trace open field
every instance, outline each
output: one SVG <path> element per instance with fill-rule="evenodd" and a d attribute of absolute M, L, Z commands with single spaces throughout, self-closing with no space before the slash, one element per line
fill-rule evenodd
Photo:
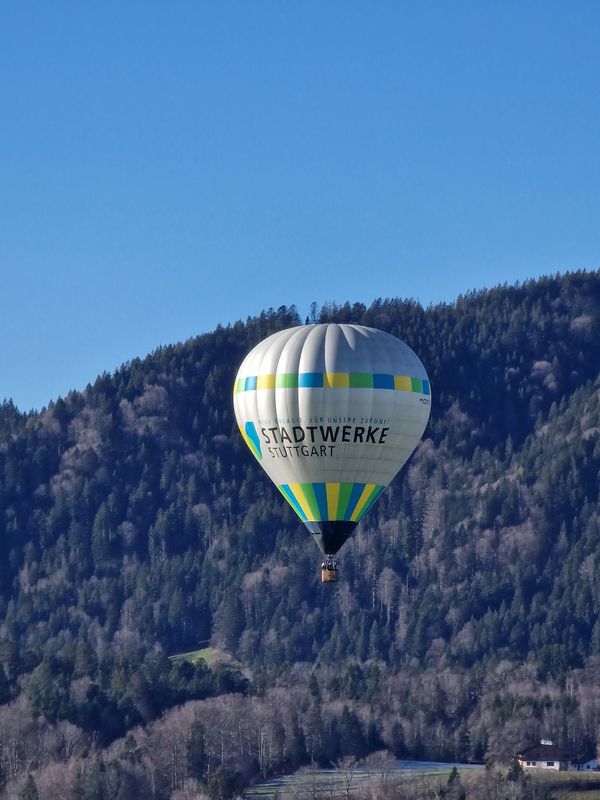
<path fill-rule="evenodd" d="M 239 664 L 234 658 L 224 651 L 213 647 L 207 647 L 196 650 L 172 655 L 168 658 L 174 662 L 188 661 L 194 665 L 200 660 L 204 660 L 208 666 L 213 666 L 219 663 L 233 665 Z"/>
<path fill-rule="evenodd" d="M 294 773 L 280 777 L 247 789 L 244 796 L 248 798 L 261 798 L 268 800 L 275 798 L 327 797 L 352 795 L 360 786 L 368 781 L 380 781 L 389 785 L 400 781 L 425 778 L 441 779 L 444 783 L 454 765 L 460 771 L 483 770 L 482 766 L 469 764 L 391 760 L 374 765 L 363 765 L 350 769 L 301 769 Z M 600 773 L 556 772 L 542 770 L 529 772 L 532 780 L 541 784 L 556 786 L 553 795 L 554 800 L 600 800 Z"/>
<path fill-rule="evenodd" d="M 351 769 L 301 769 L 290 775 L 283 776 L 247 789 L 244 796 L 248 798 L 262 798 L 266 800 L 277 797 L 287 797 L 292 798 L 306 796 L 344 794 L 355 789 L 368 780 L 379 780 L 392 783 L 398 781 L 430 776 L 447 778 L 454 765 L 460 770 L 483 769 L 478 765 L 431 762 L 390 760 L 379 764 L 362 766 Z"/>

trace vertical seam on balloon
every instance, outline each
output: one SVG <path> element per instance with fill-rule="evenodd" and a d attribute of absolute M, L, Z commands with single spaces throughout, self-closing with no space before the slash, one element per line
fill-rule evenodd
<path fill-rule="evenodd" d="M 284 353 L 289 353 L 294 351 L 296 344 L 298 340 L 305 341 L 306 337 L 304 328 L 300 327 L 287 341 L 279 354 L 275 368 L 276 376 L 280 371 L 280 365 L 287 365 L 288 361 L 283 362 Z M 280 392 L 274 391 L 274 398 L 275 415 L 276 419 L 290 415 L 286 413 L 281 413 L 282 410 L 288 411 L 289 406 L 289 392 Z"/>
<path fill-rule="evenodd" d="M 345 507 L 347 500 L 345 489 L 344 490 L 340 484 L 340 493 L 338 501 L 338 510 L 337 519 L 345 520 Z M 352 393 L 348 391 L 344 393 L 345 395 L 345 408 L 344 415 L 347 419 L 350 415 L 350 405 Z M 342 325 L 342 331 L 344 339 L 351 350 L 352 346 L 349 336 L 347 326 Z M 341 365 L 350 373 L 349 367 L 351 366 L 348 356 L 348 350 L 346 350 L 344 358 L 345 363 Z M 347 453 L 349 452 L 349 446 L 346 444 L 341 444 L 341 450 L 342 458 L 345 458 Z M 343 497 L 344 507 L 340 512 L 340 501 Z"/>
<path fill-rule="evenodd" d="M 259 401 L 258 389 L 261 387 L 261 378 L 257 375 L 257 390 L 254 396 L 254 405 L 257 422 L 261 415 L 258 411 L 262 411 L 263 415 L 270 418 L 274 412 L 276 416 L 276 398 L 275 394 L 271 395 L 262 395 Z M 263 373 L 263 366 L 270 357 L 270 348 L 264 347 L 260 354 L 260 359 L 258 363 L 258 372 Z M 265 406 L 267 406 L 267 414 L 264 414 Z M 265 379 L 263 378 L 262 384 Z"/>
<path fill-rule="evenodd" d="M 373 417 L 373 409 L 375 393 L 374 387 L 374 378 L 367 382 L 367 374 L 361 376 L 357 375 L 351 384 L 368 390 L 368 394 L 366 391 L 364 400 L 369 410 L 365 412 L 365 416 L 369 418 Z M 374 372 L 373 354 L 371 348 L 368 347 L 369 334 L 360 332 L 361 340 L 366 346 L 365 357 L 365 364 L 371 376 Z M 366 448 L 361 448 L 358 452 L 358 456 L 356 465 L 359 470 L 359 475 L 369 475 L 368 469 L 369 465 L 368 460 L 370 454 L 366 452 Z M 350 519 L 351 513 L 354 511 L 354 505 L 347 515 L 346 519 Z M 355 505 L 358 498 L 355 499 Z"/>

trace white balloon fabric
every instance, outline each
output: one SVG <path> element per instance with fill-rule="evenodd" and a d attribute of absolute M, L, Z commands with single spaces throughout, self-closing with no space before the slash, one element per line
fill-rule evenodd
<path fill-rule="evenodd" d="M 277 332 L 257 345 L 245 358 L 237 374 L 234 389 L 234 409 L 239 428 L 250 450 L 314 536 L 325 553 L 335 553 L 416 448 L 429 419 L 431 399 L 430 382 L 422 362 L 404 342 L 388 333 L 357 325 L 331 323 L 301 326 Z"/>

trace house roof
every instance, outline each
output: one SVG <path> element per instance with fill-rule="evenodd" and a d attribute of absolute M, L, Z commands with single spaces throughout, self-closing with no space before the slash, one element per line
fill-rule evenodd
<path fill-rule="evenodd" d="M 574 754 L 564 749 L 554 745 L 540 744 L 519 751 L 518 758 L 523 760 L 548 761 L 568 761 L 574 759 Z"/>

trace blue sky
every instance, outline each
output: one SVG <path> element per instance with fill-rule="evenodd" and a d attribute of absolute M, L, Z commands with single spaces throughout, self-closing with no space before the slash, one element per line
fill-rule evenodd
<path fill-rule="evenodd" d="M 311 301 L 370 301 L 379 296 L 415 297 L 425 304 L 451 300 L 464 291 L 564 270 L 600 267 L 600 2 L 307 2 L 47 2 L 0 3 L 0 397 L 12 397 L 21 409 L 41 406 L 128 359 L 273 306 L 295 303 L 304 315 Z"/>

